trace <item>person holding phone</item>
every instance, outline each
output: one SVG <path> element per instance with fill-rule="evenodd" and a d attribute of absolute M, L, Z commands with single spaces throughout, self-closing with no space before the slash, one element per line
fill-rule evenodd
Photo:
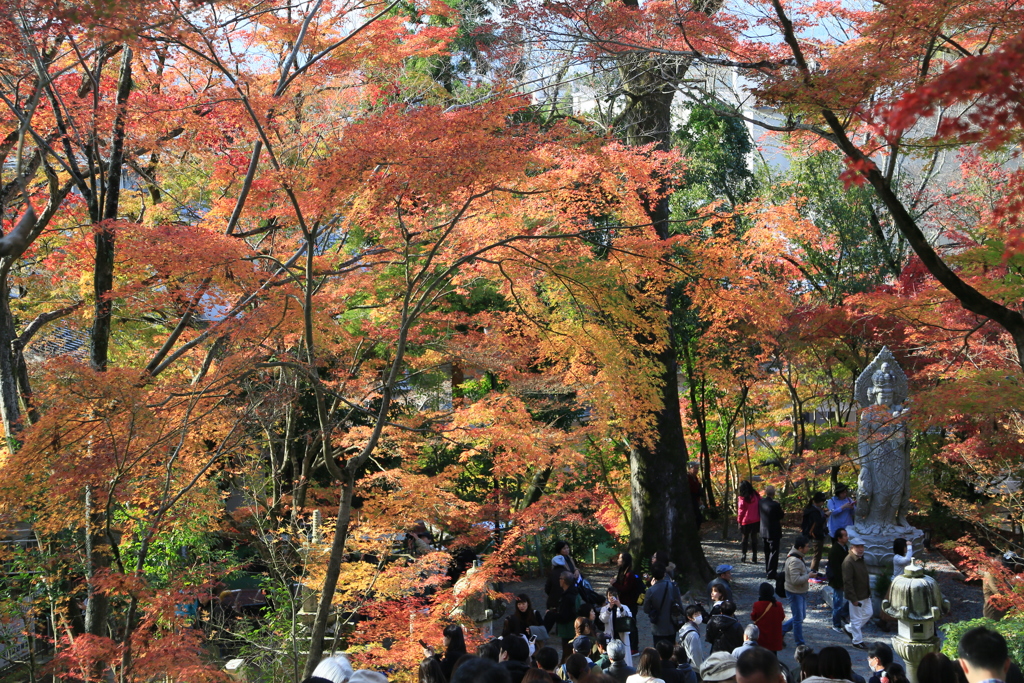
<path fill-rule="evenodd" d="M 617 638 L 625 645 L 626 651 L 625 663 L 629 668 L 633 666 L 630 638 L 635 622 L 634 616 L 630 608 L 621 602 L 619 592 L 616 588 L 612 587 L 606 591 L 607 603 L 601 608 L 600 619 L 604 626 L 604 634 L 609 642 Z"/>
<path fill-rule="evenodd" d="M 531 634 L 530 626 L 543 626 L 543 619 L 537 610 L 533 609 L 531 599 L 525 592 L 516 596 L 512 614 L 504 620 L 502 636 L 513 635 L 521 635 L 529 638 Z"/>
<path fill-rule="evenodd" d="M 442 672 L 448 680 L 451 676 L 454 665 L 461 657 L 467 653 L 464 634 L 460 624 L 450 624 L 443 629 L 443 643 L 445 650 L 444 656 L 439 661 Z M 436 652 L 421 639 L 419 642 L 423 649 L 425 657 L 437 657 Z"/>

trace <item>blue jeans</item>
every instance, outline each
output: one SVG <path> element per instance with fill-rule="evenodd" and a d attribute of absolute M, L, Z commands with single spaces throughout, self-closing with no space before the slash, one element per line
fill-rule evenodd
<path fill-rule="evenodd" d="M 832 594 L 832 623 L 835 628 L 842 628 L 843 624 L 842 620 L 844 617 L 848 618 L 849 612 L 849 604 L 846 598 L 843 590 L 839 589 L 831 588 Z"/>
<path fill-rule="evenodd" d="M 806 594 L 787 592 L 791 614 L 791 618 L 785 621 L 782 626 L 783 633 L 787 633 L 791 631 L 794 633 L 795 645 L 801 645 L 805 643 L 802 630 L 802 625 L 806 615 Z"/>

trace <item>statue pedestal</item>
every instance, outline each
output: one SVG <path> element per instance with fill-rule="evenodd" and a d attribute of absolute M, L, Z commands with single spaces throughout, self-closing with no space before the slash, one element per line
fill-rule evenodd
<path fill-rule="evenodd" d="M 865 560 L 870 574 L 877 576 L 885 574 L 886 570 L 885 564 L 890 565 L 887 571 L 892 572 L 893 542 L 898 538 L 903 538 L 916 551 L 923 551 L 924 532 L 910 525 L 873 525 L 857 521 L 848 530 L 850 537 L 858 537 L 865 542 Z"/>

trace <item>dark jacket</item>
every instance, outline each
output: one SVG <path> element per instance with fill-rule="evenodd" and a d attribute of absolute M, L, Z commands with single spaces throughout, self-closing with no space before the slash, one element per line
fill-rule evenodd
<path fill-rule="evenodd" d="M 646 589 L 642 579 L 635 572 L 629 572 L 620 580 L 616 580 L 611 585 L 619 592 L 619 600 L 631 610 L 635 615 L 638 600 L 640 595 L 644 593 Z"/>
<path fill-rule="evenodd" d="M 681 664 L 676 663 L 676 671 L 682 674 L 682 680 L 686 683 L 698 683 L 698 678 L 696 673 L 688 662 L 685 662 Z"/>
<path fill-rule="evenodd" d="M 666 683 L 687 683 L 682 671 L 678 670 L 672 660 L 667 660 L 661 659 L 661 671 L 660 678 Z"/>
<path fill-rule="evenodd" d="M 761 527 L 760 534 L 762 538 L 773 539 L 778 540 L 782 538 L 782 527 L 783 511 L 781 505 L 774 498 L 762 497 L 759 508 L 760 508 Z"/>
<path fill-rule="evenodd" d="M 563 591 L 561 587 L 560 580 L 561 573 L 566 570 L 560 566 L 554 566 L 549 574 L 544 590 L 547 596 L 546 609 L 557 609 Z"/>
<path fill-rule="evenodd" d="M 711 652 L 729 652 L 743 644 L 743 627 L 735 617 L 721 614 L 711 618 L 706 628 L 706 640 L 712 645 Z"/>
<path fill-rule="evenodd" d="M 849 553 L 848 549 L 833 540 L 828 557 L 828 563 L 826 572 L 829 587 L 841 592 L 844 590 L 842 566 L 843 563 Z"/>
<path fill-rule="evenodd" d="M 814 504 L 810 504 L 804 509 L 801 530 L 803 534 L 812 540 L 820 541 L 823 540 L 827 529 L 827 521 L 824 512 Z"/>
<path fill-rule="evenodd" d="M 449 647 L 445 652 L 444 656 L 439 659 L 442 671 L 447 679 L 451 678 L 453 669 L 455 664 L 466 652 L 464 649 L 457 650 L 453 648 Z"/>
<path fill-rule="evenodd" d="M 676 631 L 671 620 L 671 612 L 673 603 L 682 608 L 681 596 L 674 582 L 666 577 L 648 589 L 643 607 L 646 614 L 650 617 L 653 635 L 667 637 L 675 636 Z"/>
<path fill-rule="evenodd" d="M 842 567 L 845 597 L 852 602 L 870 599 L 871 593 L 868 568 L 862 556 L 860 558 L 851 552 L 844 561 Z"/>
<path fill-rule="evenodd" d="M 619 683 L 625 683 L 628 677 L 636 673 L 636 669 L 625 664 L 625 660 L 620 660 L 618 661 L 613 661 L 612 664 L 603 672 L 605 673 L 613 678 Z"/>
<path fill-rule="evenodd" d="M 512 683 L 521 683 L 526 674 L 530 668 L 528 664 L 518 661 L 508 660 L 500 663 L 500 665 L 507 670 L 510 676 Z"/>
<path fill-rule="evenodd" d="M 504 620 L 502 636 L 515 635 L 525 635 L 528 639 L 531 634 L 529 630 L 531 626 L 543 626 L 543 618 L 537 610 L 532 610 L 532 615 L 528 613 L 525 615 L 519 612 L 514 602 L 513 605 L 514 612 Z"/>
<path fill-rule="evenodd" d="M 575 632 L 574 627 L 574 623 L 577 617 L 577 612 L 580 604 L 579 595 L 574 585 L 567 590 L 563 592 L 560 599 L 557 607 L 556 622 L 556 634 L 561 638 L 567 638 L 571 639 Z"/>

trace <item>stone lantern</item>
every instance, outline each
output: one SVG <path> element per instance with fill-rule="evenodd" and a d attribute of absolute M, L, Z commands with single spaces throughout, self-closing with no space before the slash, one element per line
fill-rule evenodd
<path fill-rule="evenodd" d="M 917 669 L 920 662 L 927 653 L 940 651 L 940 643 L 936 633 L 936 622 L 950 607 L 949 601 L 943 598 L 939 585 L 932 577 L 925 575 L 923 566 L 913 563 L 905 568 L 904 573 L 893 580 L 888 598 L 882 602 L 882 610 L 898 621 L 898 635 L 892 638 L 893 649 L 906 661 L 908 677 L 911 683 L 917 683 Z"/>

